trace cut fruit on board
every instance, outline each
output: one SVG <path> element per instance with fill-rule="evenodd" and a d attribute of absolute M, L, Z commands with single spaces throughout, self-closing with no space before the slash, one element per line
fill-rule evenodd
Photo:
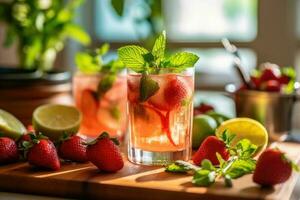
<path fill-rule="evenodd" d="M 33 115 L 33 125 L 35 130 L 42 133 L 48 137 L 53 140 L 57 140 L 64 134 L 76 134 L 79 129 L 82 117 L 80 112 L 76 108 L 72 106 L 53 104 L 48 104 L 39 107 L 34 110 Z"/>
<path fill-rule="evenodd" d="M 258 150 L 256 154 L 256 155 L 263 151 L 266 147 L 268 143 L 268 135 L 267 131 L 264 126 L 257 121 L 249 118 L 235 118 L 223 122 L 217 129 L 216 131 L 216 135 L 219 136 L 226 130 L 227 130 L 231 133 L 236 135 L 231 145 L 235 145 L 237 141 L 241 140 L 242 139 L 248 139 L 254 144 L 258 146 Z"/>
<path fill-rule="evenodd" d="M 9 137 L 13 139 L 17 139 L 26 132 L 26 128 L 24 126 L 18 119 L 8 112 L 4 110 L 0 109 L 0 136 L 4 136 Z"/>

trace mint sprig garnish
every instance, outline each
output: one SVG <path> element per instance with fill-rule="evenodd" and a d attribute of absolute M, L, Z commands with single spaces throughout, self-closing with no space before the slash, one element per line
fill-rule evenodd
<path fill-rule="evenodd" d="M 191 167 L 189 162 L 189 167 L 183 165 L 178 161 L 166 167 L 166 172 L 180 173 L 193 171 L 193 176 L 192 183 L 198 186 L 207 187 L 215 183 L 217 179 L 223 179 L 226 186 L 231 188 L 232 184 L 232 180 L 253 172 L 256 166 L 256 161 L 252 158 L 257 150 L 257 146 L 253 144 L 247 139 L 243 139 L 237 142 L 237 144 L 233 147 L 229 146 L 234 138 L 234 134 L 230 134 L 228 131 L 224 131 L 221 138 L 225 143 L 230 153 L 230 157 L 228 160 L 224 160 L 220 154 L 216 152 L 216 155 L 219 161 L 219 166 L 215 166 L 208 160 L 203 160 L 200 167 L 197 166 Z"/>
<path fill-rule="evenodd" d="M 97 88 L 97 92 L 95 94 L 96 97 L 101 98 L 113 85 L 116 79 L 117 74 L 125 68 L 123 62 L 118 59 L 105 63 L 103 60 L 103 56 L 106 55 L 109 50 L 109 44 L 105 43 L 99 48 L 98 48 L 93 51 L 80 52 L 76 54 L 75 61 L 78 68 L 80 72 L 87 74 L 94 74 L 101 73 L 102 76 Z"/>
<path fill-rule="evenodd" d="M 186 68 L 193 67 L 200 57 L 192 53 L 187 52 L 183 52 L 177 53 L 168 57 L 165 56 L 166 44 L 166 33 L 164 30 L 155 41 L 152 51 L 150 51 L 142 47 L 134 45 L 130 45 L 122 47 L 118 49 L 118 53 L 119 57 L 126 66 L 130 69 L 138 73 L 157 74 L 164 68 L 171 72 L 176 72 L 178 73 L 184 71 Z"/>
<path fill-rule="evenodd" d="M 155 84 L 156 81 L 151 79 L 148 75 L 151 74 L 159 74 L 163 68 L 168 72 L 179 73 L 185 70 L 186 68 L 193 67 L 199 58 L 197 55 L 191 53 L 185 52 L 177 53 L 167 58 L 165 54 L 166 48 L 166 33 L 164 30 L 158 37 L 155 41 L 152 50 L 148 50 L 142 47 L 135 45 L 130 45 L 122 47 L 118 49 L 118 55 L 120 59 L 125 65 L 129 69 L 137 73 L 142 73 L 143 75 L 142 79 L 147 81 L 140 81 L 140 101 L 146 101 L 150 97 L 154 95 L 159 89 L 158 84 Z"/>

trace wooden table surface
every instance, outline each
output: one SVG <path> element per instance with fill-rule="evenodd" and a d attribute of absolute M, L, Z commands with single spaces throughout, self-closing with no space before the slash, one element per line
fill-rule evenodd
<path fill-rule="evenodd" d="M 163 168 L 159 167 L 143 166 L 135 165 L 127 161 L 124 168 L 116 174 L 107 174 L 99 172 L 92 164 L 63 164 L 62 169 L 56 172 L 37 171 L 26 163 L 17 163 L 0 167 L 0 190 L 2 191 L 26 193 L 65 197 L 98 199 L 109 199 L 148 200 L 153 199 L 157 200 L 180 199 L 188 200 L 199 199 L 210 199 L 208 200 L 220 199 L 224 200 L 229 199 L 276 199 L 280 200 L 289 199 L 297 179 L 298 174 L 294 174 L 286 183 L 277 186 L 273 188 L 263 189 L 252 182 L 252 175 L 247 175 L 239 179 L 233 181 L 233 188 L 225 188 L 223 182 L 218 182 L 210 188 L 196 187 L 191 183 L 191 176 L 180 174 L 172 174 L 164 172 Z M 282 143 L 278 147 L 286 152 L 290 157 L 298 161 L 300 157 L 300 144 Z"/>

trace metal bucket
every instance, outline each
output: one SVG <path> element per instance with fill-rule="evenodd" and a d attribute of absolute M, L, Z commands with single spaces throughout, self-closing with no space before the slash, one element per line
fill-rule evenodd
<path fill-rule="evenodd" d="M 236 113 L 237 117 L 248 117 L 256 120 L 263 124 L 266 128 L 269 134 L 270 141 L 280 141 L 285 139 L 287 135 L 291 130 L 291 124 L 292 120 L 293 108 L 295 103 L 299 97 L 295 94 L 283 94 L 272 92 L 268 92 L 251 90 L 247 90 L 237 91 L 234 85 L 231 84 L 226 86 L 226 90 L 235 101 Z"/>

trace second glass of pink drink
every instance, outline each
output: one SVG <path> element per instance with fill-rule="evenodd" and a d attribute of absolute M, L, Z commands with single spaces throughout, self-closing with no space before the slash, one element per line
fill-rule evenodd
<path fill-rule="evenodd" d="M 192 68 L 198 59 L 196 55 L 189 53 L 177 53 L 169 60 L 162 57 L 163 52 L 165 48 L 165 35 L 163 32 L 156 41 L 151 54 L 143 47 L 133 46 L 126 46 L 119 49 L 119 54 L 120 58 L 129 69 L 127 74 L 128 108 L 129 121 L 128 128 L 129 137 L 128 152 L 128 157 L 130 161 L 138 164 L 151 165 L 163 165 L 168 164 L 177 160 L 188 160 L 191 153 L 191 142 L 193 107 L 194 81 L 194 69 Z M 135 60 L 129 60 L 133 57 L 129 55 L 131 52 L 135 53 L 135 58 L 139 59 L 140 63 L 145 62 L 141 68 Z M 165 61 L 164 67 L 154 66 L 157 64 L 146 61 L 148 60 L 156 62 L 158 55 L 162 66 Z M 161 50 L 160 55 L 156 52 Z M 160 45 L 162 50 L 158 49 Z"/>
<path fill-rule="evenodd" d="M 103 95 L 99 99 L 97 96 L 97 88 L 100 82 L 103 77 L 100 73 L 98 74 L 89 75 L 78 72 L 73 79 L 73 92 L 75 100 L 75 104 L 77 108 L 81 111 L 82 115 L 82 121 L 80 129 L 81 134 L 91 138 L 95 138 L 104 131 L 108 132 L 112 137 L 116 137 L 122 140 L 126 129 L 126 104 L 127 102 L 126 97 L 127 93 L 126 82 L 126 75 L 118 75 L 111 88 Z"/>
<path fill-rule="evenodd" d="M 127 97 L 126 74 L 124 73 L 124 66 L 122 62 L 118 60 L 113 60 L 106 63 L 101 59 L 107 52 L 110 47 L 106 44 L 92 52 L 79 52 L 76 56 L 76 63 L 79 70 L 73 77 L 73 93 L 76 107 L 82 112 L 82 122 L 79 130 L 80 134 L 92 139 L 98 137 L 101 133 L 105 131 L 109 133 L 111 137 L 116 137 L 122 140 L 126 131 L 127 121 L 126 113 L 127 103 L 126 95 Z"/>

